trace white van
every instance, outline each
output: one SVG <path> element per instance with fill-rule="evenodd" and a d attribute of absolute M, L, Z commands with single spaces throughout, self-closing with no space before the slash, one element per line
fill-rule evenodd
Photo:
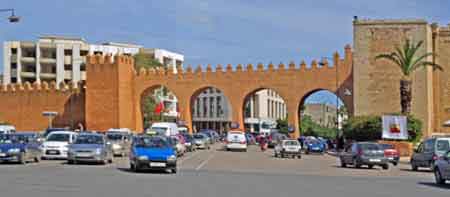
<path fill-rule="evenodd" d="M 178 127 L 176 123 L 166 122 L 156 122 L 158 123 L 153 123 L 150 129 L 150 130 L 155 132 L 159 135 L 166 136 L 173 136 L 179 134 L 179 132 Z"/>
<path fill-rule="evenodd" d="M 234 150 L 241 150 L 246 152 L 247 150 L 247 143 L 246 138 L 244 132 L 238 131 L 230 131 L 227 133 L 227 137 L 225 143 L 226 143 L 226 147 L 225 147 L 227 151 Z"/>
<path fill-rule="evenodd" d="M 0 134 L 8 134 L 15 133 L 16 131 L 15 127 L 11 125 L 0 125 Z"/>

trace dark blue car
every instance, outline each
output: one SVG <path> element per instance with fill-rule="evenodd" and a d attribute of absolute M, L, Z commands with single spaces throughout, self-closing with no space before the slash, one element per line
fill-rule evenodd
<path fill-rule="evenodd" d="M 14 134 L 10 134 L 0 135 L 0 162 L 17 162 L 22 164 L 26 164 L 26 162 L 30 161 L 39 162 L 41 157 L 42 153 L 40 149 L 40 145 L 37 140 L 37 135 L 33 133 L 16 133 Z"/>
<path fill-rule="evenodd" d="M 323 154 L 325 151 L 325 145 L 321 142 L 318 140 L 308 140 L 304 142 L 305 150 L 305 154 L 314 153 L 319 153 Z"/>
<path fill-rule="evenodd" d="M 137 172 L 144 169 L 160 169 L 169 170 L 173 173 L 177 173 L 177 160 L 176 151 L 170 143 L 167 138 L 160 136 L 151 136 L 144 135 L 140 136 L 136 136 L 133 140 L 130 156 L 130 170 Z"/>

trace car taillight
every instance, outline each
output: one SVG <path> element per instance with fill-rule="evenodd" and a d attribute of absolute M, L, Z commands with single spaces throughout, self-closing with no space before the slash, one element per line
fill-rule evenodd
<path fill-rule="evenodd" d="M 225 139 L 224 142 L 226 144 L 228 144 L 228 140 Z"/>
<path fill-rule="evenodd" d="M 246 141 L 241 141 L 240 144 L 246 144 Z"/>

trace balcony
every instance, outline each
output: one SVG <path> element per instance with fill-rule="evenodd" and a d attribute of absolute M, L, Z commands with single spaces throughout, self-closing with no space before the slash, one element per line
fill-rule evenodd
<path fill-rule="evenodd" d="M 17 77 L 17 69 L 11 69 L 11 77 Z"/>
<path fill-rule="evenodd" d="M 21 61 L 23 62 L 30 63 L 35 63 L 36 59 L 35 57 L 21 57 Z"/>
<path fill-rule="evenodd" d="M 64 56 L 64 63 L 65 65 L 72 64 L 72 56 Z"/>
<path fill-rule="evenodd" d="M 56 79 L 56 74 L 54 73 L 41 73 L 40 76 L 41 79 Z"/>
<path fill-rule="evenodd" d="M 36 73 L 34 72 L 26 72 L 22 71 L 21 73 L 21 77 L 30 78 L 35 78 L 36 77 Z"/>
<path fill-rule="evenodd" d="M 41 57 L 40 59 L 40 63 L 49 64 L 54 64 L 56 63 L 56 59 L 55 58 L 45 57 Z"/>
<path fill-rule="evenodd" d="M 72 71 L 65 71 L 64 74 L 64 79 L 72 79 Z"/>
<path fill-rule="evenodd" d="M 11 63 L 17 63 L 17 56 L 18 55 L 15 54 L 11 55 Z"/>

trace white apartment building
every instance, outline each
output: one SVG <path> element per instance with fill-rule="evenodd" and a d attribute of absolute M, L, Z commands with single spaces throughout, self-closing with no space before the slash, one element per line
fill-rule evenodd
<path fill-rule="evenodd" d="M 106 54 L 113 55 L 119 54 L 128 55 L 133 55 L 141 51 L 148 54 L 176 72 L 176 66 L 182 66 L 184 59 L 183 55 L 160 49 L 146 49 L 139 45 L 116 43 L 112 42 L 101 44 L 90 44 L 81 38 L 74 38 L 58 36 L 42 36 L 36 42 L 22 41 L 8 41 L 4 42 L 3 59 L 4 63 L 3 74 L 4 75 L 3 84 L 16 83 L 23 83 L 27 81 L 31 83 L 45 81 L 49 82 L 54 80 L 58 84 L 63 81 L 67 82 L 72 81 L 77 82 L 86 79 L 86 56 L 95 54 L 106 55 Z"/>
<path fill-rule="evenodd" d="M 260 131 L 261 127 L 276 127 L 276 120 L 281 119 L 287 118 L 287 111 L 286 105 L 284 101 L 280 95 L 276 92 L 270 89 L 264 89 L 254 93 L 253 95 L 249 96 L 246 100 L 244 111 L 244 117 L 245 129 L 251 132 L 255 132 Z"/>
<path fill-rule="evenodd" d="M 213 88 L 207 88 L 196 97 L 192 106 L 192 111 L 193 127 L 197 132 L 203 129 L 213 129 L 219 132 L 224 132 L 228 130 L 232 121 L 231 114 L 231 108 L 229 103 L 227 99 L 219 89 Z"/>

